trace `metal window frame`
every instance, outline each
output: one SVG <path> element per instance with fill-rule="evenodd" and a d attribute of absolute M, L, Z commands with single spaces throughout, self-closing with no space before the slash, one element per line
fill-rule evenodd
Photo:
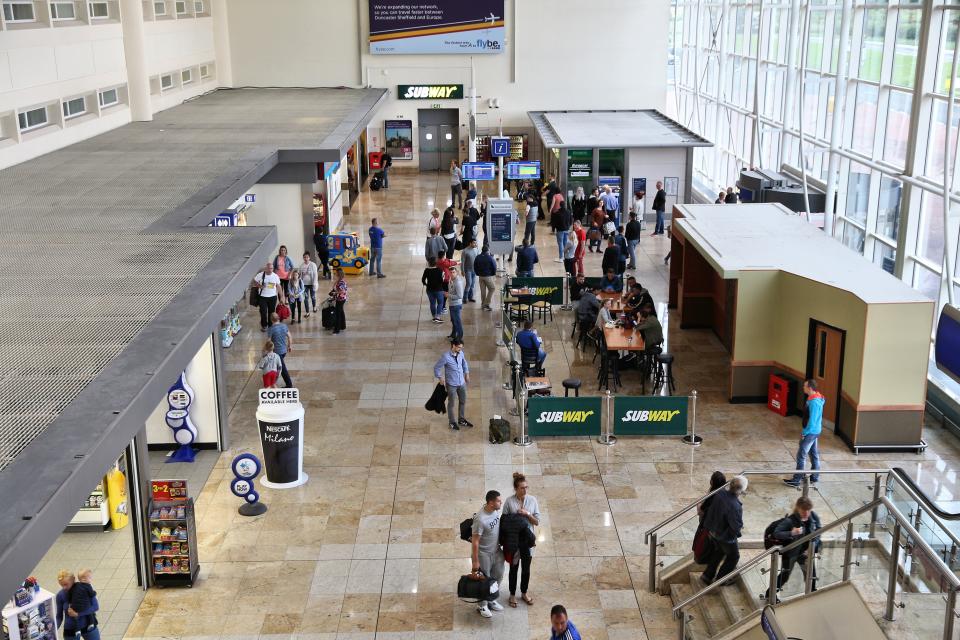
<path fill-rule="evenodd" d="M 864 234 L 863 255 L 880 266 L 879 249 L 888 248 L 896 252 L 895 276 L 914 285 L 916 265 L 942 275 L 946 264 L 957 265 L 960 229 L 960 143 L 945 161 L 951 174 L 938 181 L 925 174 L 932 129 L 932 110 L 949 98 L 938 85 L 941 69 L 952 59 L 951 43 L 945 43 L 950 21 L 960 14 L 960 4 L 937 4 L 930 0 L 911 5 L 843 0 L 827 5 L 813 4 L 813 0 L 673 0 L 672 7 L 675 58 L 673 87 L 677 120 L 715 143 L 713 150 L 694 150 L 693 173 L 697 184 L 727 186 L 736 178 L 730 167 L 757 166 L 782 171 L 798 164 L 798 74 L 808 71 L 807 82 L 830 83 L 828 88 L 818 86 L 815 118 L 804 119 L 803 154 L 811 171 L 836 195 L 835 220 L 830 231 L 842 241 L 846 224 Z M 922 194 L 949 194 L 944 214 L 945 234 L 944 265 L 935 265 L 918 254 Z M 904 91 L 910 98 L 910 115 L 905 136 L 906 156 L 902 166 L 884 159 L 892 91 Z M 913 88 L 894 85 L 894 57 L 901 61 L 905 44 L 897 46 L 896 33 L 907 11 L 920 15 Z M 870 149 L 852 148 L 858 90 L 863 86 L 877 87 L 877 103 Z M 868 168 L 871 175 L 866 221 L 856 221 L 846 214 L 846 191 L 853 162 Z M 800 58 L 800 26 L 808 14 L 824 14 L 823 54 L 816 68 L 807 69 Z M 881 188 L 888 179 L 900 183 L 899 219 L 895 241 L 878 231 L 879 209 L 888 205 Z M 864 33 L 869 20 L 875 19 L 877 10 L 884 12 L 883 41 L 880 48 Z M 880 79 L 860 77 L 867 48 L 879 57 Z M 937 303 L 947 302 L 954 293 L 944 280 Z M 755 65 L 754 94 L 742 74 Z M 844 40 L 849 41 L 849 56 L 835 52 Z M 953 272 L 951 284 L 960 289 L 960 277 Z M 704 192 L 700 195 L 712 202 L 716 192 Z M 960 108 L 960 100 L 954 99 L 954 109 Z"/>
<path fill-rule="evenodd" d="M 2 3 L 3 17 L 5 22 L 9 24 L 15 24 L 37 22 L 37 16 L 35 4 L 32 0 L 4 0 Z M 32 17 L 28 19 L 22 18 L 16 18 L 13 13 L 13 5 L 28 6 L 30 7 L 31 15 Z M 10 8 L 10 17 L 7 18 L 6 11 L 9 6 Z"/>
<path fill-rule="evenodd" d="M 60 0 L 62 1 L 56 1 L 50 2 L 50 14 L 51 20 L 56 22 L 61 21 L 77 20 L 76 9 L 76 4 L 72 1 Z M 53 15 L 59 6 L 70 6 L 73 15 L 69 17 L 61 17 Z"/>
<path fill-rule="evenodd" d="M 105 89 L 98 91 L 98 103 L 101 109 L 105 109 L 116 105 L 120 103 L 119 96 L 119 88 L 115 87 Z M 104 102 L 103 97 L 106 93 L 113 91 L 115 98 L 112 102 Z"/>
<path fill-rule="evenodd" d="M 50 124 L 49 114 L 47 111 L 47 107 L 42 106 L 18 112 L 17 116 L 18 120 L 18 127 L 20 132 L 24 133 L 41 128 Z M 37 112 L 41 110 L 44 114 L 44 121 L 41 123 L 29 125 L 29 114 Z M 27 127 L 20 127 L 20 115 L 24 116 Z"/>
<path fill-rule="evenodd" d="M 110 18 L 109 3 L 105 0 L 88 0 L 88 14 L 91 20 L 105 20 Z M 106 15 L 95 15 L 94 8 L 96 6 L 100 6 L 104 7 L 106 11 Z"/>

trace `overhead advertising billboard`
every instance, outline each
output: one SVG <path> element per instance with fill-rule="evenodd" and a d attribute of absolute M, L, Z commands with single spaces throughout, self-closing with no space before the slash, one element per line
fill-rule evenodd
<path fill-rule="evenodd" d="M 369 0 L 370 54 L 493 54 L 503 52 L 505 39 L 504 0 L 436 0 L 430 1 L 408 0 Z"/>

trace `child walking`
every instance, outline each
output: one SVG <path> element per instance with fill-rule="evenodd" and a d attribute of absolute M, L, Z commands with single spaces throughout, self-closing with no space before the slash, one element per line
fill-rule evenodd
<path fill-rule="evenodd" d="M 290 319 L 291 324 L 295 322 L 302 323 L 302 306 L 304 298 L 305 288 L 298 270 L 294 270 L 290 274 L 287 291 L 287 297 L 290 307 L 291 314 Z M 307 310 L 309 316 L 309 307 Z"/>
<path fill-rule="evenodd" d="M 274 388 L 278 379 L 282 366 L 281 359 L 274 351 L 274 345 L 272 341 L 268 340 L 265 344 L 263 350 L 263 355 L 258 364 L 258 368 L 262 371 L 263 383 L 263 388 Z"/>

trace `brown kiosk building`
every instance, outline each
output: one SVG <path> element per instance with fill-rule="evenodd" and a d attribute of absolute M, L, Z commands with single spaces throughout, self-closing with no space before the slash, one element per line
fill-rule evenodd
<path fill-rule="evenodd" d="M 769 374 L 780 371 L 798 380 L 814 377 L 827 400 L 823 418 L 857 452 L 868 447 L 923 449 L 922 424 L 934 302 L 864 259 L 781 205 L 764 203 L 732 205 L 675 205 L 668 304 L 678 311 L 681 328 L 713 328 L 730 355 L 729 397 L 732 402 L 766 401 Z"/>

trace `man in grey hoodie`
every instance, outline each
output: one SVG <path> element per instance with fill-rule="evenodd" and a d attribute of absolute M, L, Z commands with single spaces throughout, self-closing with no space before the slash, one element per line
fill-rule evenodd
<path fill-rule="evenodd" d="M 427 238 L 425 244 L 425 259 L 429 262 L 430 258 L 438 259 L 440 255 L 444 255 L 447 250 L 447 245 L 445 241 L 438 233 L 438 228 L 430 227 L 430 234 Z"/>
<path fill-rule="evenodd" d="M 477 276 L 474 270 L 474 262 L 479 252 L 476 239 L 472 239 L 462 252 L 461 257 L 461 264 L 466 282 L 465 299 L 468 302 L 476 302 L 474 295 Z"/>
<path fill-rule="evenodd" d="M 451 340 L 462 340 L 463 336 L 463 329 L 461 316 L 465 287 L 465 282 L 463 277 L 459 273 L 457 267 L 450 267 L 450 281 L 448 287 L 448 305 L 452 327 L 452 331 L 450 337 Z"/>

